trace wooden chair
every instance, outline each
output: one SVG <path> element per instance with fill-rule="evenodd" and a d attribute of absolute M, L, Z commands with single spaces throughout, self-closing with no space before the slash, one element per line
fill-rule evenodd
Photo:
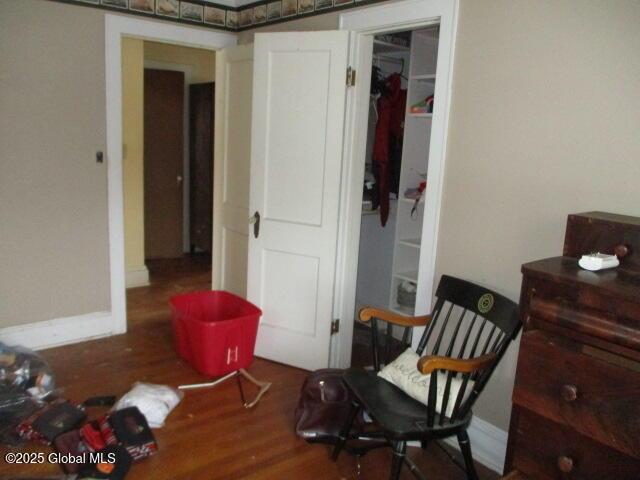
<path fill-rule="evenodd" d="M 334 461 L 349 440 L 365 441 L 365 447 L 357 448 L 347 444 L 347 450 L 361 454 L 380 446 L 391 446 L 393 450 L 390 480 L 399 479 L 402 464 L 407 463 L 417 478 L 425 478 L 405 455 L 407 441 L 420 441 L 424 449 L 430 441 L 453 436 L 457 437 L 464 460 L 468 479 L 477 479 L 467 432 L 472 416 L 472 407 L 488 381 L 497 364 L 521 328 L 518 305 L 501 295 L 469 282 L 449 276 L 443 276 L 436 292 L 437 299 L 432 315 L 408 317 L 372 308 L 363 308 L 359 314 L 360 320 L 371 324 L 374 371 L 350 369 L 344 373 L 344 382 L 355 398 L 350 416 L 343 428 L 333 450 Z M 394 331 L 394 326 L 404 328 L 401 342 L 406 346 L 410 345 L 413 327 L 426 327 L 416 350 L 421 357 L 416 368 L 424 374 L 431 374 L 426 403 L 416 401 L 399 388 L 375 374 L 380 370 L 382 353 L 387 364 L 399 333 Z M 353 421 L 362 409 L 374 419 L 375 431 L 357 434 L 351 433 Z M 386 337 L 383 343 L 379 338 L 379 321 L 387 322 Z M 444 382 L 443 400 L 438 400 L 438 382 Z M 453 394 L 452 381 L 460 387 L 457 395 Z M 441 407 L 439 412 L 436 408 L 437 402 Z"/>

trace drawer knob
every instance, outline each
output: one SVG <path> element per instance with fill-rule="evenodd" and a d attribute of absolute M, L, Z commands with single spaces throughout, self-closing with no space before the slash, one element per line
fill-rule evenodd
<path fill-rule="evenodd" d="M 629 254 L 629 247 L 624 244 L 620 244 L 614 247 L 614 252 L 616 256 L 620 259 L 624 258 L 625 257 Z"/>
<path fill-rule="evenodd" d="M 557 464 L 560 471 L 564 473 L 568 473 L 572 471 L 574 466 L 574 462 L 572 458 L 567 456 L 560 456 L 557 460 Z"/>
<path fill-rule="evenodd" d="M 561 395 L 563 399 L 567 402 L 572 402 L 576 400 L 577 398 L 577 387 L 573 385 L 567 384 L 566 384 L 562 386 L 561 391 Z"/>

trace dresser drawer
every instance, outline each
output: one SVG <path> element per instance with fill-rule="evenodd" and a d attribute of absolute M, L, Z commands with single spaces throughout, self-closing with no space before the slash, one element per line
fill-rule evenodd
<path fill-rule="evenodd" d="M 600 480 L 638 480 L 640 473 L 640 461 L 582 435 L 568 427 L 558 424 L 525 409 L 515 407 L 512 415 L 517 415 L 515 433 L 515 438 L 512 439 L 514 451 L 512 467 L 536 480 L 561 479 Z"/>
<path fill-rule="evenodd" d="M 568 330 L 576 334 L 583 335 L 635 353 L 640 352 L 640 304 L 612 299 L 587 289 L 575 288 L 571 291 L 565 291 L 565 287 L 547 281 L 544 286 L 537 282 L 535 287 L 530 288 L 527 297 L 527 307 L 524 311 L 526 323 L 529 329 L 537 327 L 544 329 L 548 326 L 553 326 Z"/>
<path fill-rule="evenodd" d="M 513 399 L 514 403 L 549 419 L 575 430 L 583 435 L 634 457 L 640 458 L 640 371 L 622 367 L 595 357 L 597 350 L 542 331 L 528 331 L 522 335 Z M 629 365 L 633 367 L 629 360 L 621 359 Z M 611 356 L 611 360 L 618 358 Z"/>

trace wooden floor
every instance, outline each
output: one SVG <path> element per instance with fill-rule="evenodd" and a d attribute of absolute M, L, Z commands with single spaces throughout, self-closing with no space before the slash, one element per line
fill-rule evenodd
<path fill-rule="evenodd" d="M 134 465 L 126 479 L 208 480 L 221 479 L 315 479 L 387 479 L 391 453 L 386 449 L 374 451 L 360 459 L 360 469 L 356 458 L 344 453 L 337 463 L 330 461 L 328 447 L 308 444 L 293 434 L 293 414 L 301 384 L 307 373 L 303 371 L 257 358 L 249 370 L 257 377 L 274 383 L 256 408 L 248 411 L 241 406 L 238 390 L 234 380 L 210 390 L 198 390 L 186 392 L 185 398 L 168 418 L 165 427 L 154 431 L 159 445 L 159 453 Z M 137 381 L 174 385 L 207 381 L 177 357 L 173 349 L 167 300 L 172 294 L 210 287 L 210 275 L 206 261 L 188 259 L 150 264 L 152 285 L 128 291 L 129 330 L 128 334 L 43 351 L 55 373 L 57 382 L 68 398 L 80 402 L 88 397 L 98 395 L 122 395 Z M 463 480 L 465 476 L 438 447 L 433 447 L 428 450 L 410 449 L 410 455 L 421 468 L 430 480 Z M 47 475 L 59 473 L 59 468 L 52 464 L 11 466 L 0 460 L 0 478 L 38 474 Z M 499 478 L 479 465 L 480 477 L 485 480 Z M 48 447 L 27 447 L 32 451 L 51 452 Z M 103 410 L 90 409 L 89 416 L 98 416 Z M 414 478 L 405 468 L 402 479 Z"/>

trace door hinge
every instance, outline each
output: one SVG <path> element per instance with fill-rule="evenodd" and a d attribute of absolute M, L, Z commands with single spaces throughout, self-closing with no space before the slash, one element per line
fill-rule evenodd
<path fill-rule="evenodd" d="M 356 70 L 349 66 L 347 69 L 346 78 L 346 82 L 347 86 L 355 86 L 356 76 Z"/>
<path fill-rule="evenodd" d="M 331 334 L 335 334 L 339 332 L 340 326 L 340 320 L 338 319 L 336 319 L 331 322 Z"/>

